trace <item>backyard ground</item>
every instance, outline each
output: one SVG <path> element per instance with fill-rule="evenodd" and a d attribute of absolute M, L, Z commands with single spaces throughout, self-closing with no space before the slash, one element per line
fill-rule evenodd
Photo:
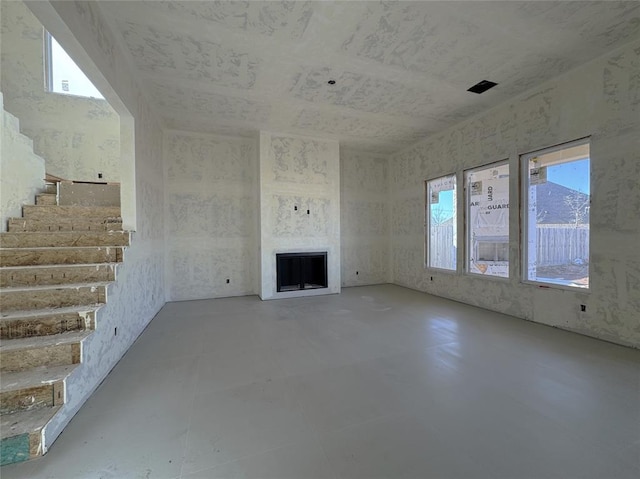
<path fill-rule="evenodd" d="M 564 265 L 542 266 L 536 268 L 536 276 L 539 278 L 547 278 L 557 280 L 567 280 L 567 283 L 583 286 L 588 286 L 589 268 L 589 264 L 572 265 Z"/>

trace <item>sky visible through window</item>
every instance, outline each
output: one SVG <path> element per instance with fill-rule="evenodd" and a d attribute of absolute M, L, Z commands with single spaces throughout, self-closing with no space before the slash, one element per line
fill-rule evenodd
<path fill-rule="evenodd" d="M 446 190 L 439 193 L 439 202 L 437 205 L 433 205 L 432 211 L 432 215 L 436 214 L 440 217 L 436 219 L 440 221 L 445 221 L 452 218 L 454 214 L 454 194 L 453 190 Z"/>
<path fill-rule="evenodd" d="M 547 180 L 560 185 L 580 192 L 589 195 L 590 193 L 589 168 L 589 159 L 582 159 L 584 160 L 573 161 L 548 167 L 547 174 Z"/>
<path fill-rule="evenodd" d="M 81 70 L 52 36 L 50 36 L 51 46 L 50 70 L 51 80 L 51 91 L 57 93 L 104 99 L 102 95 Z"/>
<path fill-rule="evenodd" d="M 589 159 L 580 160 L 556 165 L 548 167 L 548 173 L 547 180 L 560 185 L 580 192 L 589 195 L 590 193 L 589 168 Z M 436 209 L 441 220 L 446 220 L 452 218 L 454 213 L 453 194 L 453 190 L 449 190 L 440 192 L 440 199 Z"/>

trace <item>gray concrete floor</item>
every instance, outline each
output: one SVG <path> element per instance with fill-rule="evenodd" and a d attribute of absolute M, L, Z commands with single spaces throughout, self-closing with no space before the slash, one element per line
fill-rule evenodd
<path fill-rule="evenodd" d="M 255 296 L 167 304 L 43 458 L 1 470 L 3 479 L 18 478 L 298 478 L 640 478 L 640 352 L 390 285 L 344 289 L 341 295 L 262 302 Z"/>

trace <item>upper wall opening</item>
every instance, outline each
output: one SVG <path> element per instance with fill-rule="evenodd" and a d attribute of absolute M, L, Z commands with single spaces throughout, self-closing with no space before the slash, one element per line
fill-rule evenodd
<path fill-rule="evenodd" d="M 53 36 L 45 30 L 44 32 L 45 82 L 47 91 L 54 93 L 69 95 L 87 98 L 94 98 L 104 100 L 104 97 Z"/>
<path fill-rule="evenodd" d="M 2 2 L 2 50 L 0 83 L 6 109 L 20 120 L 21 132 L 33 139 L 35 152 L 46 160 L 46 172 L 69 180 L 121 182 L 121 132 L 119 116 L 94 86 L 91 91 L 91 83 L 73 61 L 55 41 L 48 41 L 48 35 L 42 24 L 23 2 Z M 67 89 L 81 86 L 85 96 L 69 95 L 75 91 L 64 91 L 65 85 Z M 65 69 L 60 70 L 59 65 L 66 65 Z M 64 71 L 64 78 L 58 76 Z"/>

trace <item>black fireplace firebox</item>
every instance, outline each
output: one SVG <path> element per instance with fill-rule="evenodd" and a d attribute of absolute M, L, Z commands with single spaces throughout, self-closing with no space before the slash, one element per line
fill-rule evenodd
<path fill-rule="evenodd" d="M 327 275 L 327 252 L 318 252 L 308 253 L 288 253 L 276 254 L 277 272 L 277 292 L 286 292 L 291 291 L 324 288 L 328 288 Z"/>

